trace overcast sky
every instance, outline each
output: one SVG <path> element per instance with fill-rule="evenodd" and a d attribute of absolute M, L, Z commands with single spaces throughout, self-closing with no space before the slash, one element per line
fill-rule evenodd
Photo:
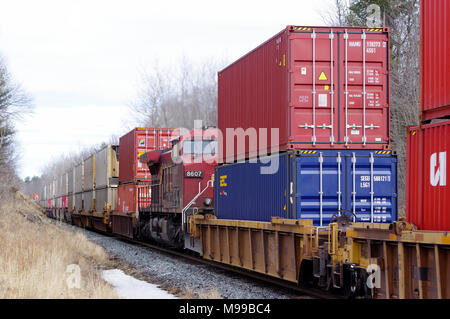
<path fill-rule="evenodd" d="M 217 56 L 231 62 L 280 31 L 287 25 L 324 25 L 323 14 L 330 10 L 333 0 L 260 1 L 227 0 L 185 1 L 145 1 L 129 0 L 125 1 L 99 0 L 84 1 L 44 0 L 34 1 L 2 0 L 0 6 L 0 52 L 14 78 L 33 97 L 34 114 L 17 125 L 20 156 L 20 166 L 19 173 L 21 177 L 40 175 L 43 167 L 52 160 L 64 153 L 73 152 L 85 146 L 107 141 L 112 134 L 121 135 L 135 124 L 130 121 L 129 106 L 135 100 L 143 70 L 150 69 L 156 61 L 163 66 L 180 63 L 182 56 L 198 61 Z"/>

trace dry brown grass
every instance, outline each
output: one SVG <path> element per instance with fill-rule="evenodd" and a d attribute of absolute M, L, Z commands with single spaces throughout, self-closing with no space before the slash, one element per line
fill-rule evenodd
<path fill-rule="evenodd" d="M 37 205 L 24 199 L 22 195 L 17 193 L 14 200 L 0 207 L 0 298 L 118 298 L 112 286 L 102 280 L 99 265 L 106 265 L 110 262 L 103 248 L 88 241 L 82 233 L 62 229 L 46 218 L 42 216 Z M 80 288 L 69 288 L 67 281 L 71 274 L 67 272 L 67 265 L 76 264 L 81 268 L 81 277 Z"/>

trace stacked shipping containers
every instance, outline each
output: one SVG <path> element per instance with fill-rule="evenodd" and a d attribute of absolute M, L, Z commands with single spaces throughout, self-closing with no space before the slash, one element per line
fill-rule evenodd
<path fill-rule="evenodd" d="M 76 212 L 81 212 L 84 208 L 83 201 L 84 179 L 84 163 L 83 161 L 76 166 L 75 165 L 74 172 L 74 207 Z"/>
<path fill-rule="evenodd" d="M 138 199 L 139 189 L 144 186 L 150 184 L 151 180 L 151 176 L 149 170 L 143 163 L 139 162 L 139 157 L 143 154 L 150 151 L 161 149 L 166 149 L 171 147 L 170 139 L 177 135 L 177 130 L 166 128 L 136 128 L 120 138 L 119 145 L 121 157 L 120 164 L 120 169 L 118 195 L 118 205 L 117 209 L 119 213 L 133 213 L 138 211 Z M 146 195 L 150 197 L 151 193 Z"/>
<path fill-rule="evenodd" d="M 288 27 L 223 70 L 218 75 L 218 124 L 223 136 L 223 143 L 219 149 L 219 165 L 216 169 L 215 198 L 216 216 L 227 219 L 269 220 L 271 216 L 313 219 L 316 225 L 326 225 L 333 215 L 347 209 L 354 220 L 368 222 L 391 222 L 397 218 L 397 204 L 396 157 L 390 152 L 389 95 L 389 30 L 385 28 L 371 29 L 287 26 Z M 230 130 L 245 132 L 241 138 L 229 133 Z M 271 167 L 268 161 L 276 159 L 278 167 Z M 271 152 L 271 158 L 256 158 Z M 238 147 L 239 139 L 246 144 Z M 250 162 L 234 163 L 243 159 Z"/>
<path fill-rule="evenodd" d="M 118 178 L 119 172 L 119 153 L 118 146 L 114 145 L 107 145 L 101 150 L 84 160 L 72 170 L 73 177 L 71 187 L 73 201 L 70 206 L 76 213 L 85 212 L 96 212 L 113 211 L 116 207 Z"/>
<path fill-rule="evenodd" d="M 84 160 L 84 182 L 83 194 L 84 212 L 91 212 L 95 211 L 95 172 L 96 154 L 92 154 L 91 156 Z"/>
<path fill-rule="evenodd" d="M 116 210 L 116 206 L 118 190 L 119 162 L 119 147 L 116 145 L 109 145 L 95 154 L 95 176 L 94 180 L 95 192 L 95 211 L 112 211 Z"/>
<path fill-rule="evenodd" d="M 73 168 L 68 171 L 68 194 L 67 192 L 68 200 L 68 208 L 69 212 L 72 212 L 75 208 L 74 188 L 75 182 L 74 184 L 75 178 L 75 168 Z"/>
<path fill-rule="evenodd" d="M 445 0 L 421 0 L 421 78 L 420 125 L 408 128 L 407 149 L 407 219 L 423 230 L 450 231 L 450 192 L 448 182 L 450 177 L 448 171 L 448 153 L 450 146 L 450 87 L 450 42 L 448 38 L 450 31 L 450 22 L 449 18 L 450 3 Z"/>
<path fill-rule="evenodd" d="M 225 146 L 232 143 L 225 131 L 230 128 L 255 129 L 258 134 L 260 129 L 267 129 L 267 148 L 276 147 L 280 150 L 312 148 L 317 149 L 389 149 L 390 144 L 389 127 L 389 29 L 336 28 L 309 28 L 289 26 L 278 34 L 218 73 L 218 125 L 223 135 L 223 162 L 231 162 L 236 159 L 247 158 L 258 155 L 258 151 L 265 151 L 259 143 L 238 151 L 235 144 L 229 151 Z M 279 129 L 279 139 L 272 140 L 271 129 Z M 234 149 L 234 154 L 227 154 Z"/>

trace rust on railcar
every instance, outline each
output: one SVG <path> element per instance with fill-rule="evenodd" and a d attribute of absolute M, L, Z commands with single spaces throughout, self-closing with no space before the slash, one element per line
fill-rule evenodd
<path fill-rule="evenodd" d="M 354 223 L 346 232 L 346 244 L 347 250 L 343 255 L 344 260 L 347 259 L 356 264 L 361 268 L 366 268 L 370 265 L 377 265 L 381 272 L 381 287 L 373 289 L 372 294 L 373 298 L 432 299 L 450 298 L 450 276 L 446 273 L 450 266 L 450 233 L 433 231 L 401 230 L 394 225 L 394 229 L 377 227 L 373 224 L 363 223 Z"/>

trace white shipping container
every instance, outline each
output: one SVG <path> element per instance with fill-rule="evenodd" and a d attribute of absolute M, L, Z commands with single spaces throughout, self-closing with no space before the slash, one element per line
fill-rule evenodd
<path fill-rule="evenodd" d="M 74 193 L 81 193 L 84 189 L 84 162 L 82 162 L 77 166 L 75 168 L 74 189 Z"/>
<path fill-rule="evenodd" d="M 118 147 L 113 145 L 108 145 L 97 153 L 95 157 L 95 189 L 103 188 L 107 186 L 113 186 L 117 183 L 111 182 L 118 178 L 119 168 L 119 164 L 117 154 Z"/>
<path fill-rule="evenodd" d="M 84 199 L 83 193 L 78 193 L 74 195 L 75 203 L 75 211 L 79 212 L 83 211 L 83 197 Z"/>
<path fill-rule="evenodd" d="M 117 187 L 105 187 L 107 188 L 97 189 L 95 191 L 95 205 L 96 211 L 112 211 L 116 210 L 117 196 L 118 192 L 117 191 Z"/>
<path fill-rule="evenodd" d="M 89 191 L 87 191 L 83 192 L 84 210 L 86 212 L 96 211 L 95 210 L 94 203 L 95 195 L 95 191 L 93 190 Z"/>
<path fill-rule="evenodd" d="M 74 182 L 75 168 L 74 168 L 70 170 L 69 171 L 67 174 L 68 175 L 67 180 L 68 185 L 67 186 L 67 193 L 68 195 L 73 194 L 74 190 Z"/>
<path fill-rule="evenodd" d="M 95 163 L 96 155 L 94 154 L 84 161 L 84 191 L 88 191 L 94 189 L 95 177 Z"/>

